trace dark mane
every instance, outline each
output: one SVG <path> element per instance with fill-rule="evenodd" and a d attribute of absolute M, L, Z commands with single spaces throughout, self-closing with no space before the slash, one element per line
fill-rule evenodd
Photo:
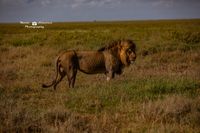
<path fill-rule="evenodd" d="M 112 41 L 107 45 L 98 49 L 98 51 L 101 51 L 110 50 L 110 49 L 119 45 L 123 42 L 126 42 L 134 44 L 132 40 L 126 39 L 121 39 L 123 40 L 118 40 Z"/>
<path fill-rule="evenodd" d="M 120 43 L 121 45 L 122 40 L 116 40 L 109 43 L 109 44 L 103 47 L 98 49 L 98 51 L 101 51 L 108 50 L 119 45 Z"/>

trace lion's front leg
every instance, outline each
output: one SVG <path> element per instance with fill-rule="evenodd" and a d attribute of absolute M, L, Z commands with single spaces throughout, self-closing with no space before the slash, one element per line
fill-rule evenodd
<path fill-rule="evenodd" d="M 114 78 L 115 75 L 113 71 L 109 71 L 107 75 L 107 76 L 106 80 L 109 81 Z"/>

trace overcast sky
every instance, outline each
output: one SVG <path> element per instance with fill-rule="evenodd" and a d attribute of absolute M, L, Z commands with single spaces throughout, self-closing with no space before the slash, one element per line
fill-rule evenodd
<path fill-rule="evenodd" d="M 83 21 L 104 20 L 126 20 L 161 19 L 171 19 L 194 18 L 200 18 L 200 0 L 0 0 L 0 22 L 8 22 L 31 21 L 49 21 L 53 22 L 60 21 Z"/>

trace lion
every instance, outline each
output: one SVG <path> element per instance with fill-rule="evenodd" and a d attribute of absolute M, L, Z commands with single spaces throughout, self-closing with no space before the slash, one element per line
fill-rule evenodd
<path fill-rule="evenodd" d="M 67 74 L 69 89 L 70 87 L 74 88 L 77 72 L 78 70 L 84 73 L 89 74 L 93 74 L 102 73 L 106 74 L 107 78 L 107 81 L 114 78 L 115 74 L 121 75 L 122 71 L 123 68 L 128 66 L 136 60 L 136 47 L 135 43 L 131 40 L 127 39 L 122 39 L 124 40 L 119 40 L 111 42 L 110 44 L 99 49 L 95 51 L 89 50 L 91 51 L 72 50 L 68 50 L 63 52 L 57 57 L 56 62 L 56 76 L 54 80 L 49 84 L 43 84 L 42 87 L 45 88 L 53 86 L 54 90 L 56 90 L 56 87 Z"/>

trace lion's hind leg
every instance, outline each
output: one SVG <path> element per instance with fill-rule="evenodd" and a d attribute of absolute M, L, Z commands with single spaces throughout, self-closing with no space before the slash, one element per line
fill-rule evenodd
<path fill-rule="evenodd" d="M 64 77 L 65 77 L 66 73 L 60 66 L 59 68 L 59 76 L 60 74 L 59 78 L 55 81 L 54 87 L 53 85 L 54 89 L 55 91 L 57 86 L 60 82 L 61 82 Z"/>
<path fill-rule="evenodd" d="M 74 86 L 76 78 L 77 71 L 76 66 L 73 66 L 72 64 L 72 66 L 68 68 L 67 74 L 69 89 L 70 87 L 74 88 Z"/>
<path fill-rule="evenodd" d="M 77 69 L 75 68 L 74 67 L 73 72 L 71 78 L 71 87 L 74 88 L 75 81 L 76 79 Z"/>

